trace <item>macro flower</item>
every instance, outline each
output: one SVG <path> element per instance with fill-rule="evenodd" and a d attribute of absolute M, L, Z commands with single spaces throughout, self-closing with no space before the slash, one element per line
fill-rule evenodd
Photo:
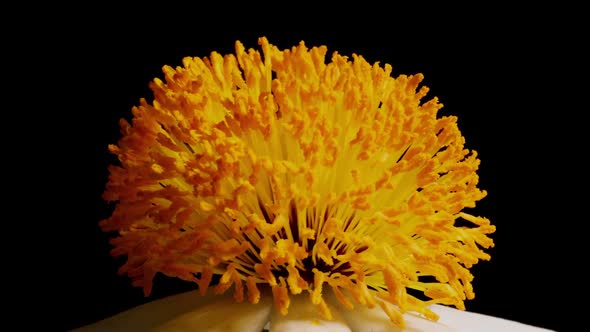
<path fill-rule="evenodd" d="M 104 232 L 115 232 L 112 255 L 128 257 L 119 272 L 128 275 L 149 296 L 156 273 L 196 283 L 197 292 L 227 320 L 224 308 L 234 307 L 251 314 L 265 307 L 258 331 L 270 320 L 270 330 L 296 316 L 321 325 L 346 321 L 348 326 L 378 312 L 386 319 L 383 330 L 404 326 L 411 315 L 433 323 L 440 318 L 437 310 L 451 306 L 465 311 L 464 301 L 474 298 L 470 268 L 481 260 L 491 259 L 486 250 L 494 245 L 489 235 L 496 230 L 487 218 L 468 212 L 487 194 L 477 186 L 479 160 L 475 151 L 467 150 L 455 116 L 437 116 L 442 105 L 436 97 L 423 101 L 428 93 L 421 74 L 393 76 L 390 64 L 369 63 L 360 55 L 344 56 L 334 52 L 328 60 L 326 46 L 308 48 L 304 42 L 283 51 L 262 38 L 258 39 L 262 53 L 236 42 L 234 54 L 184 58 L 180 67 L 163 67 L 164 78 L 152 81 L 153 103 L 143 99 L 132 111 L 133 121 L 120 120 L 122 138 L 108 149 L 117 156 L 120 164 L 112 165 L 104 199 L 115 203 L 112 215 L 99 223 Z M 192 323 L 206 324 L 206 315 Z"/>

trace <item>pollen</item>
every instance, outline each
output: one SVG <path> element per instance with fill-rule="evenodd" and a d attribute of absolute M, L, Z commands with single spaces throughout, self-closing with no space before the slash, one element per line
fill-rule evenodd
<path fill-rule="evenodd" d="M 303 41 L 289 49 L 280 50 L 263 37 L 258 40 L 261 51 L 246 48 L 238 40 L 234 54 L 211 53 L 209 57 L 185 57 L 179 67 L 163 66 L 163 79 L 155 78 L 150 85 L 154 99 L 150 104 L 144 98 L 132 110 L 132 122 L 121 120 L 121 139 L 108 149 L 119 158 L 111 168 L 104 199 L 115 203 L 113 214 L 99 224 L 105 232 L 114 232 L 112 255 L 128 257 L 119 272 L 128 275 L 149 296 L 156 273 L 194 282 L 203 295 L 210 286 L 218 293 L 232 292 L 236 301 L 258 302 L 267 287 L 280 314 L 288 313 L 291 296 L 305 293 L 325 318 L 333 317 L 323 295 L 329 289 L 347 309 L 357 306 L 380 307 L 396 324 L 403 325 L 402 313 L 415 312 L 435 321 L 438 316 L 427 308 L 432 304 L 446 304 L 465 310 L 464 301 L 474 297 L 470 268 L 480 260 L 491 259 L 486 250 L 494 245 L 489 235 L 496 230 L 487 218 L 468 213 L 487 193 L 477 187 L 479 160 L 475 151 L 467 150 L 455 116 L 437 116 L 442 104 L 434 97 L 424 101 L 428 91 L 421 74 L 392 76 L 392 65 L 370 64 L 360 55 L 345 56 L 335 52 L 328 56 L 326 46 L 308 48 Z"/>

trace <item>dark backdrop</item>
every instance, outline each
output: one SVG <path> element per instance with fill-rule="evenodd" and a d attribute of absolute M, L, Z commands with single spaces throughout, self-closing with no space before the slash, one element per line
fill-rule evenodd
<path fill-rule="evenodd" d="M 292 28 L 249 28 L 248 22 L 228 26 L 221 17 L 216 23 L 175 19 L 171 13 L 163 11 L 159 17 L 149 19 L 133 14 L 115 19 L 108 16 L 90 19 L 84 16 L 64 22 L 55 21 L 55 29 L 36 28 L 43 41 L 30 56 L 29 66 L 44 68 L 49 73 L 29 81 L 29 89 L 46 91 L 43 95 L 28 94 L 29 99 L 42 98 L 42 105 L 32 117 L 40 127 L 41 143 L 27 148 L 42 153 L 31 167 L 43 175 L 44 186 L 31 197 L 43 196 L 44 207 L 29 205 L 25 212 L 46 227 L 38 228 L 44 244 L 37 252 L 33 291 L 42 293 L 40 305 L 52 312 L 50 324 L 59 331 L 90 323 L 151 300 L 191 289 L 193 285 L 157 276 L 152 296 L 144 299 L 141 289 L 132 287 L 127 277 L 118 276 L 116 272 L 122 261 L 110 258 L 108 238 L 96 224 L 111 213 L 111 208 L 100 198 L 107 178 L 107 165 L 114 161 L 106 146 L 119 140 L 118 119 L 130 117 L 130 110 L 141 97 L 152 97 L 147 85 L 154 77 L 162 77 L 161 68 L 165 64 L 177 66 L 184 56 L 207 56 L 215 50 L 223 54 L 233 53 L 235 40 L 241 40 L 246 46 L 258 48 L 257 37 L 264 36 L 281 48 L 289 48 L 303 39 L 308 46 L 327 45 L 330 53 L 361 54 L 370 62 L 391 63 L 395 75 L 423 73 L 431 96 L 438 96 L 444 105 L 442 114 L 456 114 L 468 148 L 477 150 L 481 160 L 480 187 L 488 191 L 488 196 L 479 203 L 474 213 L 489 217 L 497 228 L 491 262 L 481 262 L 473 268 L 476 299 L 465 302 L 468 310 L 553 329 L 564 327 L 562 295 L 569 290 L 562 282 L 571 271 L 564 263 L 568 256 L 563 249 L 568 222 L 577 220 L 569 208 L 572 204 L 565 186 L 576 179 L 576 171 L 563 166 L 564 160 L 575 160 L 568 147 L 571 123 L 577 119 L 560 97 L 572 84 L 561 75 L 569 73 L 566 60 L 549 56 L 556 48 L 575 53 L 567 38 L 569 29 L 555 30 L 557 23 L 540 19 L 522 26 L 519 14 L 490 17 L 477 14 L 464 16 L 459 20 L 442 17 L 430 23 L 415 14 L 399 14 L 366 29 L 357 29 L 361 24 L 352 18 L 344 24 L 313 25 L 314 18 L 301 18 L 288 22 Z"/>

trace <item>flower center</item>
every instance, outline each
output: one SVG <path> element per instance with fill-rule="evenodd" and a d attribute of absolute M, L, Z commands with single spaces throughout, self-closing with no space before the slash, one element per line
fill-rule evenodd
<path fill-rule="evenodd" d="M 342 260 L 340 257 L 344 257 L 347 250 L 351 250 L 358 254 L 369 248 L 365 245 L 352 249 L 348 248 L 347 244 L 336 238 L 333 237 L 328 239 L 324 239 L 323 246 L 318 245 L 318 248 L 328 248 L 333 255 L 327 256 L 322 259 L 315 259 L 309 255 L 301 260 L 296 267 L 298 275 L 309 285 L 313 285 L 314 279 L 314 269 L 328 276 L 335 274 L 345 277 L 350 277 L 354 272 L 351 268 L 350 262 Z M 289 215 L 289 227 L 292 231 L 292 241 L 300 247 L 307 248 L 316 248 L 316 238 L 309 238 L 303 239 L 299 237 L 299 228 L 297 224 L 297 210 L 293 199 L 290 204 Z M 290 275 L 285 265 L 282 265 L 273 270 L 273 275 L 277 278 L 286 278 Z M 319 215 L 322 219 L 319 225 L 325 225 L 329 219 L 329 212 L 332 207 L 329 207 Z M 349 231 L 354 215 L 352 216 L 346 219 L 343 225 L 344 231 Z M 270 224 L 274 219 L 261 207 L 266 222 Z M 288 239 L 283 228 L 279 234 L 279 238 L 273 239 L 275 242 L 281 239 Z M 311 228 L 313 223 L 308 222 L 306 228 Z M 259 247 L 254 249 L 259 252 Z M 315 215 L 314 211 L 312 211 L 311 215 Z M 317 232 L 322 230 L 315 230 Z"/>

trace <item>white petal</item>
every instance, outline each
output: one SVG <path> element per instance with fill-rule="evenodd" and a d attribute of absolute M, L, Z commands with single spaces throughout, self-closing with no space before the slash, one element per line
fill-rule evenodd
<path fill-rule="evenodd" d="M 342 314 L 352 331 L 390 332 L 413 331 L 411 332 L 426 331 L 448 332 L 455 331 L 444 324 L 440 322 L 434 322 L 418 316 L 405 313 L 404 317 L 406 328 L 402 330 L 399 326 L 395 325 L 379 306 L 371 308 L 361 305 L 357 305 L 354 310 L 343 310 Z"/>
<path fill-rule="evenodd" d="M 219 332 L 260 332 L 268 321 L 270 314 L 273 300 L 269 297 L 261 297 L 260 302 L 256 304 L 252 304 L 248 302 L 237 303 L 233 298 L 224 298 L 177 317 L 153 329 L 154 332 L 188 331 Z"/>
<path fill-rule="evenodd" d="M 429 308 L 440 316 L 439 320 L 435 322 L 427 319 L 415 313 L 408 313 L 404 314 L 404 318 L 406 326 L 403 330 L 391 322 L 389 318 L 378 305 L 371 309 L 357 304 L 353 310 L 347 310 L 334 296 L 331 292 L 327 292 L 326 296 L 329 303 L 338 308 L 352 331 L 357 332 L 363 332 L 367 331 L 376 332 L 424 332 L 428 331 L 447 332 L 495 332 L 499 331 L 522 332 L 549 332 L 549 330 L 491 316 L 464 311 L 441 305 L 433 305 Z"/>
<path fill-rule="evenodd" d="M 128 332 L 151 331 L 225 331 L 260 332 L 269 319 L 272 303 L 272 299 L 268 297 L 262 297 L 259 303 L 255 305 L 248 302 L 236 303 L 230 295 L 218 295 L 210 294 L 203 296 L 194 291 L 171 296 L 133 308 L 101 321 L 76 329 L 71 332 L 124 331 Z"/>
<path fill-rule="evenodd" d="M 332 321 L 323 319 L 307 295 L 291 296 L 291 304 L 288 315 L 283 316 L 275 310 L 271 312 L 272 298 L 269 293 L 262 297 L 256 306 L 246 302 L 236 304 L 230 293 L 223 295 L 210 294 L 202 297 L 196 291 L 192 291 L 168 297 L 141 305 L 96 323 L 73 330 L 73 332 L 124 331 L 128 332 L 143 331 L 220 331 L 260 332 L 265 327 L 271 331 L 289 332 L 298 331 L 379 332 L 402 332 L 400 328 L 394 325 L 379 307 L 371 309 L 358 305 L 352 310 L 346 310 L 328 291 L 325 298 L 334 317 Z M 429 307 L 441 317 L 436 323 L 410 313 L 405 314 L 406 328 L 402 331 L 419 332 L 426 331 L 483 332 L 499 331 L 522 332 L 550 332 L 550 330 L 491 316 L 459 310 L 455 308 L 439 305 Z"/>
<path fill-rule="evenodd" d="M 404 319 L 406 324 L 406 328 L 402 330 L 398 325 L 394 324 L 383 310 L 378 305 L 370 309 L 364 305 L 356 304 L 353 310 L 346 309 L 336 298 L 332 292 L 329 291 L 325 293 L 327 302 L 331 304 L 340 311 L 340 313 L 352 331 L 357 332 L 371 331 L 372 332 L 395 332 L 410 331 L 414 332 L 423 331 L 432 331 L 443 332 L 454 331 L 447 326 L 438 322 L 434 322 L 418 316 L 410 314 L 405 314 Z"/>
<path fill-rule="evenodd" d="M 329 307 L 333 315 L 333 320 L 328 320 L 324 319 L 319 312 L 317 306 L 313 305 L 307 294 L 303 295 L 291 296 L 291 303 L 289 307 L 288 314 L 284 316 L 273 308 L 270 321 L 270 332 L 324 332 L 328 331 L 335 332 L 350 332 L 351 330 L 347 325 L 340 313 L 333 307 Z"/>
<path fill-rule="evenodd" d="M 452 331 L 463 332 L 470 332 L 474 331 L 481 332 L 501 331 L 520 332 L 547 332 L 552 330 L 546 329 L 496 317 L 466 311 L 462 311 L 454 308 L 440 305 L 434 305 L 429 308 L 440 316 L 439 322 L 445 325 L 452 327 Z"/>

